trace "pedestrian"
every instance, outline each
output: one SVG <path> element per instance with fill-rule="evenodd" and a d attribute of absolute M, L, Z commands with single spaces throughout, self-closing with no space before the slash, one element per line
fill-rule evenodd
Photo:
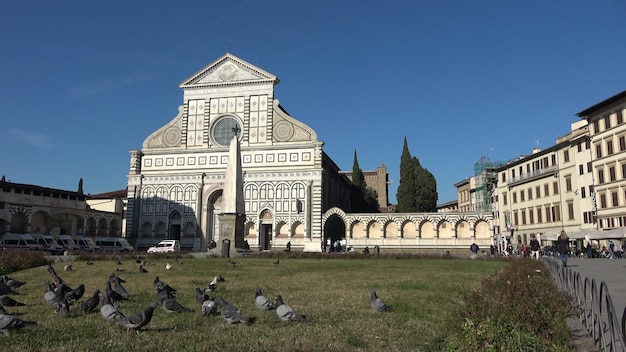
<path fill-rule="evenodd" d="M 470 249 L 473 254 L 477 254 L 479 250 L 479 246 L 476 243 L 472 243 L 472 246 L 471 244 Z"/>
<path fill-rule="evenodd" d="M 562 262 L 564 267 L 568 267 L 567 266 L 569 247 L 569 239 L 567 236 L 566 231 L 562 230 L 555 244 L 556 248 L 557 251 Z"/>
<path fill-rule="evenodd" d="M 534 259 L 539 260 L 540 252 L 540 244 L 535 235 L 533 235 L 529 245 L 530 245 L 531 255 L 531 259 Z"/>

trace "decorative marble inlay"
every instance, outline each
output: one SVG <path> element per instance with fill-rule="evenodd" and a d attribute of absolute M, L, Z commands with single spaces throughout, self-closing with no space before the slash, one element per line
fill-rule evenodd
<path fill-rule="evenodd" d="M 277 141 L 281 142 L 285 142 L 289 141 L 292 137 L 294 133 L 294 128 L 292 124 L 287 121 L 278 121 L 274 126 L 274 137 Z"/>
<path fill-rule="evenodd" d="M 163 159 L 161 158 L 157 158 L 155 161 L 155 166 L 162 166 L 163 164 Z"/>
<path fill-rule="evenodd" d="M 195 165 L 196 158 L 194 157 L 188 157 L 187 161 L 188 165 Z"/>
<path fill-rule="evenodd" d="M 298 161 L 298 153 L 290 153 L 290 161 Z"/>
<path fill-rule="evenodd" d="M 217 156 L 211 156 L 209 160 L 209 164 L 214 165 L 216 165 L 218 160 L 217 161 Z"/>
<path fill-rule="evenodd" d="M 174 158 L 166 158 L 166 166 L 173 166 L 174 164 Z"/>
<path fill-rule="evenodd" d="M 148 167 L 152 166 L 152 159 L 145 159 L 145 166 Z"/>
<path fill-rule="evenodd" d="M 177 161 L 177 165 L 180 166 L 184 165 L 184 158 L 182 157 L 178 157 L 176 163 Z"/>
<path fill-rule="evenodd" d="M 228 63 L 230 64 L 227 64 L 223 65 L 219 72 L 219 76 L 222 81 L 230 81 L 234 80 L 237 76 L 237 69 L 235 65 Z"/>
<path fill-rule="evenodd" d="M 199 156 L 199 165 L 206 165 L 207 161 L 207 158 L 205 156 L 201 156 L 200 158 Z"/>
<path fill-rule="evenodd" d="M 279 153 L 278 156 L 278 161 L 281 162 L 285 162 L 287 160 L 287 156 L 286 153 Z"/>
<path fill-rule="evenodd" d="M 302 156 L 302 160 L 305 161 L 310 161 L 311 159 L 311 153 L 306 152 L 308 153 L 303 153 Z"/>
<path fill-rule="evenodd" d="M 163 135 L 163 142 L 166 146 L 171 147 L 179 145 L 181 138 L 181 131 L 178 127 L 172 126 L 167 129 Z"/>
<path fill-rule="evenodd" d="M 266 157 L 266 162 L 274 162 L 274 154 L 267 154 Z"/>
<path fill-rule="evenodd" d="M 250 155 L 244 155 L 243 158 L 243 163 L 251 163 L 252 159 Z"/>

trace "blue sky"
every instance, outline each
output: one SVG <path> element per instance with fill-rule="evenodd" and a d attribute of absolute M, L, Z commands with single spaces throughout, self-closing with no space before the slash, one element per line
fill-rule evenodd
<path fill-rule="evenodd" d="M 276 88 L 276 97 L 291 115 L 316 130 L 325 150 L 342 169 L 351 171 L 355 149 L 362 170 L 372 170 L 384 162 L 392 181 L 388 192 L 393 202 L 399 182 L 399 162 L 405 136 L 411 152 L 437 179 L 440 204 L 457 198 L 454 184 L 474 174 L 474 164 L 482 157 L 503 161 L 530 153 L 535 146 L 547 148 L 568 131 L 580 111 L 626 89 L 626 2 L 619 0 L 573 1 L 417 1 L 271 1 L 131 1 L 5 1 L 0 12 L 0 149 L 0 171 L 9 181 L 75 191 L 80 177 L 84 179 L 84 192 L 93 194 L 125 189 L 131 150 L 140 148 L 144 139 L 175 116 L 183 98 L 179 83 L 227 51 L 279 77 L 281 82 Z"/>

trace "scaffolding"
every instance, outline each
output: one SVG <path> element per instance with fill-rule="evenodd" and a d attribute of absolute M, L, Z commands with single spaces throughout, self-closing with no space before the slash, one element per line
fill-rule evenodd
<path fill-rule="evenodd" d="M 491 212 L 492 210 L 491 206 L 493 193 L 495 191 L 497 182 L 497 174 L 496 169 L 505 163 L 498 161 L 492 161 L 490 157 L 484 156 L 474 165 L 474 173 L 475 185 L 473 188 L 472 202 L 473 206 L 473 211 L 480 212 Z"/>

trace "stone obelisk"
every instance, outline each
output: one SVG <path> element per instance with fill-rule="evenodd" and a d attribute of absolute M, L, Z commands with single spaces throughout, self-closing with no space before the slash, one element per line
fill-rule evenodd
<path fill-rule="evenodd" d="M 228 257 L 236 254 L 242 251 L 248 251 L 244 238 L 245 206 L 243 195 L 243 178 L 240 146 L 238 137 L 239 127 L 233 128 L 234 135 L 231 141 L 229 149 L 229 154 L 222 196 L 222 213 L 218 216 L 219 224 L 219 241 L 217 244 L 217 249 L 221 256 Z"/>

